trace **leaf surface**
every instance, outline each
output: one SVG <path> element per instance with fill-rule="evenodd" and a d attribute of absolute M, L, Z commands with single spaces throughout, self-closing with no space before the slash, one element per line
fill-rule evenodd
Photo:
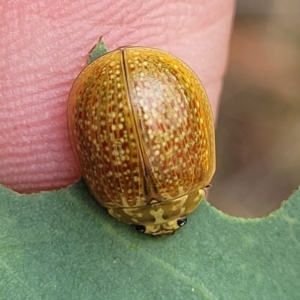
<path fill-rule="evenodd" d="M 197 210 L 189 216 L 188 224 L 171 237 L 163 239 L 157 239 L 140 234 L 131 227 L 112 218 L 90 195 L 84 183 L 80 181 L 65 189 L 28 195 L 21 195 L 1 186 L 0 193 L 0 299 L 186 299 L 299 299 L 300 257 L 300 190 L 296 191 L 280 208 L 267 217 L 254 219 L 246 219 L 230 217 L 211 206 L 207 201 L 203 201 Z"/>

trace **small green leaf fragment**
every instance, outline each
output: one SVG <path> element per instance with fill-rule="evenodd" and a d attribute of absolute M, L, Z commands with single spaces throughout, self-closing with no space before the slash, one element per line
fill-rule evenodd
<path fill-rule="evenodd" d="M 102 39 L 102 37 L 101 36 L 97 44 L 90 50 L 88 59 L 87 59 L 86 63 L 89 64 L 101 56 L 107 53 L 108 52 L 107 48 L 104 43 Z"/>

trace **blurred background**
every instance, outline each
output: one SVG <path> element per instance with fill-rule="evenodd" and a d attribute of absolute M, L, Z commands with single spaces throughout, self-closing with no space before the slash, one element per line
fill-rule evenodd
<path fill-rule="evenodd" d="M 216 132 L 217 156 L 217 170 L 212 182 L 213 186 L 210 190 L 209 200 L 214 206 L 231 215 L 245 217 L 258 217 L 266 215 L 278 208 L 283 200 L 288 198 L 300 183 L 300 0 L 281 1 L 277 0 L 238 0 L 231 41 L 229 61 L 222 95 Z"/>

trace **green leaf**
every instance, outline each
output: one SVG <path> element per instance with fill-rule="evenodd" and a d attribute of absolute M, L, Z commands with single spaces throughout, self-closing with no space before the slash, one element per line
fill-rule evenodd
<path fill-rule="evenodd" d="M 299 299 L 300 257 L 300 191 L 295 192 L 280 208 L 268 217 L 257 219 L 247 219 L 229 217 L 211 206 L 207 201 L 203 201 L 199 208 L 189 216 L 188 224 L 171 237 L 163 239 L 157 239 L 140 234 L 131 227 L 115 220 L 91 198 L 83 182 L 79 181 L 71 187 L 58 191 L 27 195 L 20 195 L 2 187 L 0 191 L 0 234 L 1 238 L 0 263 L 0 299 L 138 299 Z"/>

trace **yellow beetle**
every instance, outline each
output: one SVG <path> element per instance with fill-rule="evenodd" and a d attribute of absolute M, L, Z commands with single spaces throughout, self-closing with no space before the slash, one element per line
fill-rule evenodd
<path fill-rule="evenodd" d="M 139 231 L 156 236 L 169 236 L 186 223 L 186 216 L 194 210 L 205 196 L 205 188 L 210 182 L 215 170 L 215 147 L 214 126 L 210 105 L 203 86 L 193 71 L 179 59 L 172 55 L 158 49 L 138 47 L 122 47 L 104 54 L 106 49 L 101 39 L 98 45 L 91 51 L 86 68 L 79 74 L 70 91 L 68 103 L 68 124 L 71 143 L 79 164 L 82 175 L 91 193 L 100 204 L 105 207 L 112 216 L 125 223 L 134 224 Z"/>

